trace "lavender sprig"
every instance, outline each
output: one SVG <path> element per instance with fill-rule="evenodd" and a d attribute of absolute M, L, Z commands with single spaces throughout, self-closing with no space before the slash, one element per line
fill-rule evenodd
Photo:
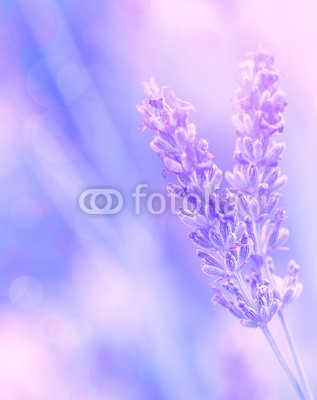
<path fill-rule="evenodd" d="M 288 272 L 282 284 L 280 278 L 276 275 L 272 258 L 268 255 L 282 247 L 288 238 L 289 230 L 282 225 L 287 216 L 285 210 L 279 206 L 280 190 L 287 181 L 287 177 L 281 173 L 280 164 L 285 145 L 276 139 L 278 135 L 283 132 L 284 126 L 283 112 L 286 105 L 285 94 L 278 87 L 281 76 L 280 71 L 275 67 L 273 58 L 262 49 L 255 53 L 250 53 L 247 60 L 240 64 L 239 86 L 235 93 L 233 101 L 238 110 L 233 117 L 233 122 L 236 128 L 237 134 L 236 148 L 234 156 L 236 163 L 232 172 L 226 172 L 226 178 L 232 189 L 237 192 L 241 210 L 244 216 L 255 245 L 252 257 L 260 274 L 253 274 L 257 280 L 261 279 L 262 268 L 266 270 L 267 277 L 281 302 L 280 307 L 284 306 L 299 296 L 302 287 L 297 278 L 298 265 L 291 261 L 288 268 Z"/>
<path fill-rule="evenodd" d="M 177 177 L 178 184 L 172 183 L 167 184 L 167 190 L 176 196 L 182 197 L 186 195 L 193 196 L 195 201 L 191 208 L 180 210 L 180 218 L 195 229 L 188 235 L 199 249 L 197 253 L 202 262 L 202 271 L 212 277 L 212 287 L 215 293 L 212 299 L 213 304 L 218 303 L 226 308 L 241 321 L 243 325 L 250 327 L 264 326 L 270 321 L 280 305 L 280 300 L 266 282 L 246 282 L 240 272 L 245 269 L 253 252 L 254 243 L 248 231 L 244 216 L 240 217 L 237 207 L 232 203 L 231 194 L 227 189 L 220 191 L 222 173 L 214 162 L 214 158 L 208 149 L 208 144 L 206 140 L 199 137 L 195 125 L 188 120 L 189 112 L 194 111 L 194 107 L 189 103 L 178 99 L 172 89 L 158 87 L 153 77 L 149 82 L 142 82 L 143 90 L 150 97 L 136 107 L 142 115 L 141 131 L 148 127 L 157 133 L 151 143 L 151 147 L 159 155 L 165 166 L 164 175 L 172 174 Z"/>
<path fill-rule="evenodd" d="M 240 64 L 239 87 L 234 94 L 234 103 L 237 107 L 237 113 L 232 117 L 237 133 L 236 149 L 234 157 L 236 161 L 233 172 L 227 172 L 226 177 L 233 190 L 237 191 L 242 209 L 249 223 L 249 229 L 255 243 L 253 257 L 259 273 L 254 275 L 258 280 L 262 279 L 263 269 L 280 302 L 278 313 L 306 398 L 313 398 L 286 323 L 284 314 L 285 306 L 298 298 L 302 290 L 302 285 L 298 280 L 298 273 L 299 267 L 292 259 L 289 263 L 286 274 L 284 278 L 278 276 L 275 271 L 273 260 L 270 254 L 282 248 L 289 235 L 288 229 L 283 226 L 283 222 L 287 217 L 285 210 L 279 206 L 280 190 L 287 181 L 287 177 L 281 174 L 280 162 L 285 147 L 284 143 L 278 142 L 277 137 L 284 129 L 283 113 L 286 103 L 284 92 L 278 88 L 282 73 L 274 66 L 274 58 L 261 48 L 258 52 L 249 54 L 247 60 Z"/>
<path fill-rule="evenodd" d="M 281 172 L 279 165 L 285 146 L 275 138 L 284 130 L 283 112 L 286 105 L 284 92 L 278 89 L 281 74 L 274 64 L 274 59 L 262 50 L 248 55 L 248 59 L 240 65 L 239 87 L 235 93 L 233 102 L 238 110 L 232 118 L 237 131 L 236 149 L 234 156 L 235 164 L 232 172 L 226 172 L 226 178 L 231 188 L 221 190 L 222 172 L 215 164 L 213 155 L 208 148 L 208 142 L 198 136 L 195 124 L 189 122 L 189 113 L 195 110 L 191 103 L 178 99 L 172 89 L 157 86 L 154 78 L 141 84 L 147 97 L 137 108 L 142 115 L 141 131 L 148 127 L 156 133 L 150 146 L 164 162 L 164 176 L 174 175 L 177 179 L 167 185 L 168 192 L 177 197 L 190 199 L 186 207 L 180 209 L 179 214 L 184 223 L 192 227 L 189 237 L 199 249 L 197 253 L 202 262 L 202 270 L 212 278 L 211 286 L 214 292 L 212 303 L 221 305 L 238 318 L 244 326 L 253 328 L 260 327 L 265 335 L 300 398 L 312 398 L 293 344 L 287 331 L 282 312 L 288 304 L 299 296 L 303 286 L 298 281 L 298 265 L 290 260 L 285 278 L 277 276 L 271 254 L 284 246 L 289 234 L 283 223 L 287 216 L 285 210 L 279 206 L 280 190 L 288 180 Z M 300 386 L 278 348 L 267 326 L 277 312 L 281 320 L 301 381 Z"/>

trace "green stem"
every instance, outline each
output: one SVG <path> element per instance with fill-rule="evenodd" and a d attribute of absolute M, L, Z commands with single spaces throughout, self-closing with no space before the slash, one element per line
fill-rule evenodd
<path fill-rule="evenodd" d="M 297 380 L 288 366 L 275 341 L 271 333 L 267 327 L 266 326 L 261 328 L 261 329 L 270 345 L 275 355 L 287 376 L 290 382 L 298 395 L 299 399 L 304 400 L 308 400 L 305 396 Z"/>
<path fill-rule="evenodd" d="M 313 396 L 311 391 L 307 380 L 299 357 L 296 349 L 295 344 L 287 324 L 285 318 L 283 311 L 279 311 L 278 314 L 284 333 L 286 337 L 291 354 L 297 370 L 301 383 L 304 392 L 306 396 L 307 400 L 312 400 Z"/>

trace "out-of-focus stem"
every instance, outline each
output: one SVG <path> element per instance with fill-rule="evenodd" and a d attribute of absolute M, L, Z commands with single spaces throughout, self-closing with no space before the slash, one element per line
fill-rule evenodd
<path fill-rule="evenodd" d="M 301 387 L 298 382 L 285 360 L 278 347 L 271 333 L 267 327 L 266 326 L 261 328 L 261 329 L 270 345 L 274 353 L 280 364 L 284 370 L 290 382 L 297 393 L 299 398 L 300 399 L 304 400 L 308 400 L 310 398 L 306 398 Z"/>
<path fill-rule="evenodd" d="M 283 311 L 279 311 L 278 314 L 288 345 L 294 362 L 296 367 L 301 384 L 307 400 L 312 400 L 313 396 L 311 391 L 307 380 L 299 357 L 296 349 L 295 344 L 287 324 L 284 313 Z"/>
<path fill-rule="evenodd" d="M 306 378 L 293 341 L 282 311 L 279 311 L 278 313 L 287 341 L 289 347 L 300 379 L 300 384 L 289 367 L 278 347 L 270 331 L 266 326 L 261 328 L 274 353 L 285 372 L 290 382 L 301 400 L 314 400 Z M 262 258 L 264 263 L 264 267 L 269 281 L 273 285 L 273 279 L 272 274 L 264 256 L 259 239 L 259 227 L 252 220 L 252 226 L 254 234 L 255 246 L 258 253 Z M 236 278 L 245 297 L 249 302 L 251 306 L 254 305 L 252 297 L 245 283 L 240 271 L 236 271 Z"/>
<path fill-rule="evenodd" d="M 269 343 L 274 353 L 285 372 L 292 385 L 296 391 L 300 399 L 305 400 L 312 400 L 312 397 L 306 397 L 301 387 L 296 378 L 290 369 L 279 349 L 269 329 L 266 326 L 261 328 L 261 329 Z M 241 290 L 242 290 L 244 297 L 249 301 L 249 305 L 254 307 L 254 302 L 247 286 L 246 286 L 240 271 L 236 271 L 236 277 Z"/>

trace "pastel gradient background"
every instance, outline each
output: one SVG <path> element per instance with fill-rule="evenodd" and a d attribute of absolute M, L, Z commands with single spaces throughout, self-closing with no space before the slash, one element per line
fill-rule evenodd
<path fill-rule="evenodd" d="M 211 309 L 209 279 L 201 273 L 194 247 L 187 237 L 188 229 L 172 215 L 153 216 L 146 212 L 134 216 L 131 194 L 137 183 L 149 183 L 148 192 L 166 190 L 160 161 L 149 148 L 150 133 L 138 133 L 139 116 L 134 105 L 142 99 L 140 82 L 154 75 L 160 83 L 174 87 L 179 96 L 192 102 L 198 110 L 193 116 L 201 135 L 209 140 L 219 166 L 225 170 L 230 168 L 235 136 L 230 120 L 232 111 L 231 100 L 234 89 L 238 62 L 261 41 L 276 55 L 277 63 L 285 76 L 282 85 L 288 97 L 285 138 L 287 149 L 282 168 L 290 176 L 283 201 L 289 215 L 287 224 L 291 231 L 290 250 L 276 258 L 280 272 L 292 257 L 300 264 L 304 291 L 299 301 L 288 309 L 289 320 L 313 390 L 317 394 L 317 348 L 316 344 L 317 270 L 317 177 L 317 43 L 316 4 L 315 0 L 59 0 L 2 0 L 0 4 L 0 178 L 1 182 L 0 207 L 1 228 L 0 235 L 0 400 L 205 400 L 292 399 L 293 393 L 260 331 L 240 327 L 237 320 L 220 308 Z M 79 209 L 78 196 L 88 187 L 114 187 L 123 193 L 126 202 L 123 212 L 113 216 L 88 216 Z"/>

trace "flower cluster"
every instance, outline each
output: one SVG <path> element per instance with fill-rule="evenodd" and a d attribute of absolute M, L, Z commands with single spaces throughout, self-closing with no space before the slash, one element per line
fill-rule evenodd
<path fill-rule="evenodd" d="M 237 194 L 239 201 L 239 209 L 249 227 L 249 231 L 254 243 L 254 251 L 252 257 L 254 264 L 254 277 L 260 283 L 264 274 L 274 292 L 280 308 L 300 295 L 302 287 L 297 278 L 298 266 L 294 261 L 290 261 L 285 279 L 276 276 L 271 253 L 282 248 L 289 235 L 288 229 L 282 225 L 287 216 L 285 210 L 279 206 L 280 190 L 287 181 L 287 177 L 281 173 L 280 162 L 285 147 L 284 143 L 277 140 L 278 134 L 282 133 L 284 128 L 283 112 L 286 105 L 285 94 L 278 87 L 281 77 L 280 71 L 275 67 L 273 58 L 262 49 L 256 53 L 250 53 L 247 60 L 240 64 L 239 87 L 236 91 L 233 100 L 237 110 L 233 120 L 237 133 L 236 147 L 234 157 L 236 162 L 232 172 L 226 172 L 226 178 L 231 188 Z"/>
<path fill-rule="evenodd" d="M 277 276 L 270 253 L 282 247 L 288 236 L 288 231 L 282 224 L 286 217 L 285 211 L 278 206 L 281 195 L 278 191 L 286 183 L 286 177 L 281 174 L 279 163 L 285 146 L 274 139 L 284 129 L 283 111 L 286 104 L 284 93 L 278 89 L 280 73 L 275 67 L 273 58 L 263 51 L 253 54 L 249 54 L 247 61 L 241 64 L 239 86 L 234 97 L 234 104 L 238 110 L 232 119 L 237 131 L 237 139 L 234 157 L 235 163 L 233 171 L 225 173 L 231 189 L 221 190 L 222 173 L 215 163 L 213 155 L 208 148 L 208 142 L 198 136 L 195 124 L 189 122 L 189 113 L 195 109 L 190 103 L 178 99 L 173 90 L 166 87 L 160 88 L 153 78 L 141 84 L 147 97 L 136 109 L 142 114 L 141 130 L 149 128 L 156 133 L 150 146 L 164 162 L 164 175 L 175 175 L 178 181 L 167 184 L 167 191 L 177 197 L 191 196 L 192 200 L 187 209 L 180 209 L 180 218 L 193 229 L 189 236 L 199 249 L 197 253 L 202 262 L 202 270 L 212 278 L 212 287 L 214 291 L 212 303 L 219 303 L 240 319 L 243 325 L 250 327 L 265 326 L 272 318 L 276 312 L 298 296 L 301 290 L 297 277 L 298 265 L 290 261 L 287 276 L 283 279 Z"/>

